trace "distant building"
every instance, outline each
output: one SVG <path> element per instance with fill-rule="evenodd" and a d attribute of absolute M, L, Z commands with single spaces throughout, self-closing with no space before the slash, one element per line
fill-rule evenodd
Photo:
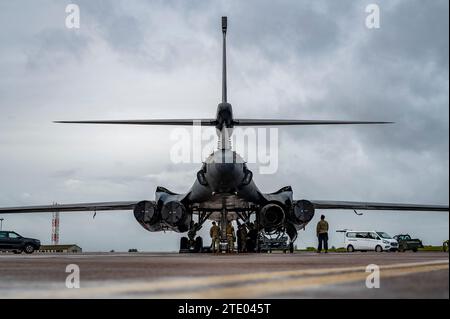
<path fill-rule="evenodd" d="M 42 245 L 40 248 L 39 252 L 46 253 L 80 253 L 82 252 L 82 248 L 75 244 L 69 244 L 67 245 Z"/>

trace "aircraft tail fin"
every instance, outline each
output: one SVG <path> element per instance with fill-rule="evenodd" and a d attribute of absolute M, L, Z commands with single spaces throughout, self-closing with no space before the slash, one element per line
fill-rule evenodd
<path fill-rule="evenodd" d="M 226 42 L 227 22 L 227 17 L 223 15 L 222 19 L 222 23 L 223 43 L 223 51 L 222 72 L 222 103 L 227 103 L 227 80 L 226 59 Z"/>
<path fill-rule="evenodd" d="M 155 119 L 133 120 L 94 120 L 72 121 L 55 121 L 55 123 L 86 124 L 108 124 L 143 125 L 164 125 L 199 126 L 216 126 L 220 131 L 225 124 L 226 127 L 241 126 L 274 126 L 297 125 L 336 125 L 359 124 L 388 124 L 393 122 L 371 121 L 347 121 L 325 120 L 294 120 L 272 119 L 234 119 L 231 106 L 227 101 L 227 71 L 226 48 L 227 17 L 223 16 L 221 21 L 222 23 L 223 45 L 222 76 L 222 102 L 218 106 L 216 119 Z"/>

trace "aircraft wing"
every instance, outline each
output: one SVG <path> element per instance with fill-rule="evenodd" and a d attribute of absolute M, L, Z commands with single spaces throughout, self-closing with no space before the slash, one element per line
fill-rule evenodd
<path fill-rule="evenodd" d="M 132 210 L 138 202 L 136 201 L 122 201 L 120 202 L 108 202 L 88 203 L 66 204 L 56 204 L 52 205 L 32 206 L 10 207 L 0 207 L 0 214 L 32 213 L 59 212 L 71 212 L 94 211 L 100 211 L 123 210 Z"/>
<path fill-rule="evenodd" d="M 449 205 L 430 205 L 410 204 L 390 203 L 368 202 L 339 201 L 315 200 L 309 201 L 313 204 L 316 209 L 340 209 L 363 210 L 383 210 L 406 211 L 449 211 Z"/>

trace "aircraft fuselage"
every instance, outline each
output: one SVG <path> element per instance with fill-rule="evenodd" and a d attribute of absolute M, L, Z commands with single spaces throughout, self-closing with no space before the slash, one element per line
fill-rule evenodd
<path fill-rule="evenodd" d="M 260 198 L 258 189 L 252 179 L 253 175 L 240 155 L 230 149 L 219 149 L 209 156 L 201 169 L 197 174 L 197 179 L 192 188 L 188 199 L 193 202 L 201 202 L 208 201 L 218 196 L 225 195 L 234 195 L 241 199 L 250 202 L 257 202 Z"/>

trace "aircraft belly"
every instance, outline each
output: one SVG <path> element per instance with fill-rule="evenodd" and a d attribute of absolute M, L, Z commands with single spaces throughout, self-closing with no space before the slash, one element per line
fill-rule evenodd
<path fill-rule="evenodd" d="M 198 180 L 196 180 L 193 185 L 189 194 L 188 198 L 189 202 L 194 203 L 199 203 L 203 202 L 208 201 L 213 197 L 211 188 L 208 186 L 201 185 Z"/>
<path fill-rule="evenodd" d="M 238 192 L 238 196 L 243 199 L 249 202 L 258 203 L 262 202 L 261 201 L 261 197 L 260 192 L 256 185 L 252 180 L 248 185 L 243 186 L 239 188 Z"/>
<path fill-rule="evenodd" d="M 232 194 L 216 194 L 209 199 L 209 200 L 201 202 L 194 203 L 193 208 L 196 210 L 204 210 L 212 212 L 213 211 L 221 212 L 225 207 L 227 211 L 242 211 L 251 209 L 251 205 L 252 203 L 245 200 L 236 195 Z"/>

